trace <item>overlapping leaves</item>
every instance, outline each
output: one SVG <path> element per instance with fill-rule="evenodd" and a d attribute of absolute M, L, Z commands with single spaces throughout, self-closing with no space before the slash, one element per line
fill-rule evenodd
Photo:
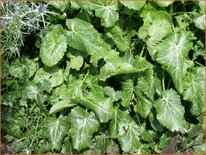
<path fill-rule="evenodd" d="M 140 38 L 146 41 L 151 56 L 152 56 L 156 53 L 155 52 L 153 48 L 163 39 L 169 35 L 172 31 L 172 21 L 171 17 L 167 12 L 161 11 L 157 11 L 155 12 L 149 12 L 145 19 L 144 18 L 144 23 L 142 27 L 141 26 L 138 32 L 139 39 Z"/>
<path fill-rule="evenodd" d="M 12 62 L 3 62 L 3 89 L 3 106 L 12 107 L 16 110 L 25 109 L 16 120 L 11 121 L 7 114 L 8 121 L 4 120 L 3 129 L 5 131 L 7 124 L 10 129 L 5 133 L 9 135 L 5 138 L 11 141 L 20 138 L 24 141 L 23 133 L 29 134 L 28 130 L 21 121 L 23 117 L 31 118 L 34 114 L 38 119 L 32 122 L 37 122 L 33 128 L 35 138 L 28 141 L 30 151 L 35 144 L 35 153 L 83 153 L 87 154 L 100 153 L 134 153 L 143 154 L 160 153 L 168 144 L 174 133 L 183 138 L 184 144 L 176 147 L 190 147 L 196 152 L 202 152 L 202 146 L 191 142 L 190 145 L 197 145 L 191 147 L 187 145 L 191 133 L 190 129 L 197 125 L 202 128 L 204 105 L 204 89 L 205 85 L 204 62 L 204 39 L 200 37 L 204 29 L 203 19 L 204 13 L 203 3 L 194 1 L 194 11 L 189 13 L 176 11 L 182 7 L 187 11 L 187 3 L 157 1 L 152 3 L 144 1 L 128 1 L 94 2 L 89 1 L 81 2 L 52 2 L 51 6 L 55 13 L 47 19 L 54 23 L 41 35 L 39 54 L 35 59 L 19 58 Z M 203 142 L 203 133 L 195 137 L 195 142 Z M 9 110 L 3 110 L 4 115 Z"/>
<path fill-rule="evenodd" d="M 111 121 L 110 126 L 110 135 L 113 137 L 118 138 L 124 152 L 130 152 L 132 153 L 137 152 L 137 151 L 140 147 L 141 143 L 139 141 L 139 136 L 141 132 L 141 128 L 133 121 L 127 112 L 119 110 L 115 110 L 114 113 L 114 119 Z"/>

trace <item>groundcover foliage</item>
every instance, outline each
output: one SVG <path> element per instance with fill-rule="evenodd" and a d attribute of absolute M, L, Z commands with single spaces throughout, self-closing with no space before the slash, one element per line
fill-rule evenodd
<path fill-rule="evenodd" d="M 17 153 L 117 153 L 137 153 L 141 154 L 164 153 L 204 153 L 204 134 L 203 130 L 205 77 L 204 68 L 205 61 L 204 54 L 204 37 L 205 25 L 204 2 L 177 2 L 115 1 L 96 2 L 92 1 L 73 1 L 69 2 L 54 2 L 42 3 L 38 9 L 43 16 L 46 10 L 50 12 L 44 19 L 49 24 L 40 30 L 34 31 L 23 40 L 26 47 L 29 36 L 35 37 L 33 44 L 26 48 L 22 47 L 20 51 L 21 56 L 17 58 L 2 57 L 2 121 L 3 145 L 12 145 L 12 152 Z M 3 36 L 8 33 L 3 28 Z M 30 2 L 23 5 L 30 5 Z"/>

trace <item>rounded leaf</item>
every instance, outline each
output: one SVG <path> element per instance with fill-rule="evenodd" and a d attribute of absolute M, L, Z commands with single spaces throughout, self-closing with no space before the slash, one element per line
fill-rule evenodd
<path fill-rule="evenodd" d="M 183 129 L 184 127 L 185 122 L 184 115 L 185 111 L 183 106 L 181 104 L 180 97 L 177 93 L 177 92 L 171 89 L 164 92 L 162 98 L 156 101 L 154 106 L 156 110 L 157 114 L 157 118 L 160 122 L 163 125 L 172 131 L 179 131 Z"/>
<path fill-rule="evenodd" d="M 164 68 L 170 75 L 172 79 L 177 90 L 181 93 L 183 92 L 184 86 L 184 81 L 187 71 L 187 69 L 191 67 L 193 64 L 193 62 L 188 59 L 188 54 L 192 47 L 192 42 L 191 42 L 189 37 L 190 37 L 189 33 L 185 32 L 180 32 L 182 33 L 175 33 L 170 36 L 161 43 L 156 47 L 157 55 L 157 59 L 156 57 L 157 62 L 161 64 Z"/>
<path fill-rule="evenodd" d="M 62 26 L 58 25 L 55 25 L 52 30 L 46 35 L 41 45 L 40 52 L 40 57 L 43 63 L 47 66 L 53 66 L 57 64 L 63 57 L 65 52 L 66 52 L 67 47 L 66 38 L 63 34 L 63 30 Z"/>

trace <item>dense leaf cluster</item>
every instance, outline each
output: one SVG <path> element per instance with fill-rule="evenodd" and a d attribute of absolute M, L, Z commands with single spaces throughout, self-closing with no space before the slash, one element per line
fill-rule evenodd
<path fill-rule="evenodd" d="M 12 143 L 14 152 L 21 153 L 130 153 L 150 154 L 163 152 L 168 153 L 204 153 L 204 136 L 203 129 L 205 76 L 204 69 L 205 60 L 204 55 L 204 38 L 205 24 L 204 2 L 172 2 L 120 1 L 92 2 L 88 1 L 82 2 L 50 2 L 48 8 L 53 14 L 49 15 L 46 19 L 50 25 L 37 34 L 35 45 L 36 52 L 26 53 L 22 52 L 21 57 L 10 61 L 2 61 L 2 77 L 3 81 L 2 90 L 2 101 L 3 105 L 2 112 L 2 122 L 3 134 L 5 143 Z"/>

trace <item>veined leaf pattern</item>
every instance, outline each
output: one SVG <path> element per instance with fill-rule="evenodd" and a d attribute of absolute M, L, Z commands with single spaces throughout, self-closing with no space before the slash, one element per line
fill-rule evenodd
<path fill-rule="evenodd" d="M 184 116 L 185 110 L 183 106 L 181 105 L 180 98 L 176 91 L 175 91 L 171 89 L 170 90 L 166 90 L 163 94 L 162 98 L 156 101 L 154 105 L 157 112 L 157 118 L 160 122 L 162 125 L 166 127 L 172 131 L 179 131 L 183 129 L 184 127 L 185 121 Z"/>
<path fill-rule="evenodd" d="M 89 113 L 80 107 L 75 107 L 71 112 L 69 115 L 69 119 L 71 123 L 71 127 L 69 131 L 69 132 L 71 135 L 74 149 L 80 150 L 90 146 L 91 142 L 92 135 L 97 131 L 99 127 L 99 123 L 94 113 L 92 112 Z"/>
<path fill-rule="evenodd" d="M 163 65 L 164 69 L 170 74 L 177 90 L 181 93 L 183 93 L 184 85 L 184 81 L 186 77 L 187 69 L 193 65 L 193 62 L 188 59 L 188 54 L 191 48 L 192 48 L 192 44 L 189 39 L 189 35 L 187 33 L 184 32 L 180 33 L 175 33 L 161 43 L 157 46 L 157 59 L 156 57 L 157 62 L 158 62 Z"/>

